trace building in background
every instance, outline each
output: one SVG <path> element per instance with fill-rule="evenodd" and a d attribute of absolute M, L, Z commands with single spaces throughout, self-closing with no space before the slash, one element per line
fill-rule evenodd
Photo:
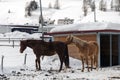
<path fill-rule="evenodd" d="M 50 33 L 46 33 L 54 37 L 54 40 L 58 41 L 62 41 L 65 42 L 66 40 L 67 35 L 72 34 L 75 36 L 76 36 L 84 40 L 89 41 L 97 41 L 99 45 L 99 66 L 102 67 L 106 67 L 111 66 L 120 65 L 120 24 L 116 23 L 103 23 L 105 22 L 101 23 L 97 22 L 95 23 L 91 23 L 75 24 L 68 25 L 57 27 L 52 29 Z M 70 56 L 75 58 L 79 59 L 79 53 L 78 49 L 74 44 L 70 44 L 69 47 L 69 52 Z"/>

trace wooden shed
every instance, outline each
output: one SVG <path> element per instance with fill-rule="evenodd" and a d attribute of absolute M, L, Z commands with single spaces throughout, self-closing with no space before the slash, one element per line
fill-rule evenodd
<path fill-rule="evenodd" d="M 102 67 L 106 67 L 111 66 L 120 65 L 120 24 L 116 23 L 101 23 L 95 22 L 97 23 L 88 23 L 74 24 L 62 26 L 57 27 L 52 29 L 50 33 L 48 33 L 48 34 L 53 36 L 55 41 L 61 41 L 65 42 L 66 40 L 67 35 L 69 34 L 73 34 L 73 35 L 78 37 L 84 40 L 91 41 L 97 41 L 99 45 L 99 66 Z M 79 56 L 78 53 L 79 55 L 78 49 L 74 44 L 67 45 L 69 46 L 69 53 L 71 57 L 78 58 L 79 60 Z"/>

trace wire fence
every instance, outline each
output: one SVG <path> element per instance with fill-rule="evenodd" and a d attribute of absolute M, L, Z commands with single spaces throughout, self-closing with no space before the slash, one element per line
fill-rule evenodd
<path fill-rule="evenodd" d="M 28 66 L 29 66 L 30 70 L 31 69 L 35 68 L 35 55 L 33 53 L 31 54 L 28 53 L 32 51 L 31 50 L 27 51 L 27 54 L 25 51 L 24 54 L 19 54 L 15 55 L 7 54 L 8 55 L 5 54 L 0 56 L 0 68 L 2 72 L 4 72 L 9 69 L 8 68 L 8 66 L 10 70 L 12 66 L 12 68 L 17 68 L 17 67 L 22 65 L 24 67 L 23 65 Z M 5 38 L 1 39 L 0 37 L 0 46 L 5 46 L 9 47 L 11 50 L 13 48 L 10 48 L 11 47 L 16 48 L 14 49 L 18 48 L 20 41 L 21 40 L 25 40 L 22 38 L 17 39 L 19 38 L 13 38 L 15 39 L 11 38 L 13 39 L 9 38 L 5 39 L 7 38 L 3 39 Z M 62 76 L 56 76 L 50 77 L 44 76 L 42 80 L 51 80 L 55 79 L 59 80 L 63 80 L 64 77 Z M 4 48 L 8 49 L 6 47 Z"/>
<path fill-rule="evenodd" d="M 30 66 L 32 65 L 33 66 L 34 61 L 35 63 L 35 57 L 33 53 L 33 55 L 31 54 L 24 54 L 20 55 L 9 56 L 5 55 L 7 56 L 3 55 L 1 57 L 1 64 L 0 68 L 1 66 L 1 71 L 5 70 L 4 69 L 4 67 L 14 67 L 23 65 Z"/>
<path fill-rule="evenodd" d="M 12 47 L 19 46 L 19 45 L 20 40 L 25 40 L 27 38 L 0 38 L 0 46 L 11 46 Z"/>
<path fill-rule="evenodd" d="M 1 59 L 0 68 L 1 66 L 1 71 L 3 71 L 5 66 L 17 66 L 19 64 L 20 65 L 24 64 L 22 65 L 26 65 L 27 63 L 27 58 L 28 54 L 26 53 L 27 54 L 17 55 L 1 55 L 0 61 Z M 21 40 L 25 40 L 27 38 L 0 38 L 0 46 L 14 47 L 12 48 L 16 47 L 20 47 L 19 46 Z M 28 55 L 31 56 L 31 54 Z M 2 54 L 2 53 L 1 52 L 1 54 Z M 33 56 L 33 55 L 32 54 L 32 56 Z M 31 57 L 31 59 L 32 59 L 32 58 Z M 16 63 L 17 63 L 17 64 L 16 65 Z"/>

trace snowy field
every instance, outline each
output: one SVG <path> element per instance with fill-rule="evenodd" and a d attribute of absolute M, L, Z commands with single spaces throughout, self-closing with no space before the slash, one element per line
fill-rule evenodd
<path fill-rule="evenodd" d="M 98 71 L 94 70 L 88 73 L 86 69 L 85 72 L 81 72 L 81 61 L 70 57 L 70 64 L 71 68 L 69 69 L 66 70 L 68 71 L 62 70 L 63 71 L 59 72 L 58 71 L 60 64 L 59 60 L 57 55 L 51 56 L 49 57 L 45 56 L 43 60 L 41 58 L 41 63 L 42 71 L 36 71 L 35 68 L 35 55 L 33 53 L 32 49 L 28 48 L 21 54 L 19 51 L 20 46 L 15 46 L 14 48 L 11 46 L 0 46 L 0 57 L 1 55 L 0 61 L 2 58 L 2 56 L 4 56 L 3 63 L 3 70 L 0 69 L 0 80 L 119 80 L 120 78 L 120 66 L 111 67 L 105 68 L 99 68 L 99 70 Z M 15 32 L 11 33 L 7 33 L 3 35 L 4 34 L 0 34 L 0 38 L 18 38 L 26 38 L 24 37 L 38 39 L 38 35 L 41 35 L 39 34 L 32 34 L 32 35 L 25 33 L 18 32 Z M 26 64 L 24 64 L 24 59 L 26 53 L 27 55 Z M 12 42 L 3 42 L 9 45 Z M 17 45 L 19 45 L 19 41 L 14 43 Z M 63 69 L 66 67 L 64 65 Z M 1 41 L 0 43 L 2 43 Z M 1 69 L 1 65 L 0 67 Z"/>

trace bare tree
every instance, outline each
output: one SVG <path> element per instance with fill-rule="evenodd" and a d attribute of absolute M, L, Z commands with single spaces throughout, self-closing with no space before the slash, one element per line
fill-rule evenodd
<path fill-rule="evenodd" d="M 111 10 L 113 10 L 113 0 L 111 0 Z"/>
<path fill-rule="evenodd" d="M 83 7 L 84 16 L 87 16 L 88 9 L 87 0 L 83 0 L 83 5 L 82 9 Z"/>
<path fill-rule="evenodd" d="M 90 6 L 92 11 L 96 10 L 95 9 L 95 2 L 93 2 L 95 1 L 91 2 Z"/>
<path fill-rule="evenodd" d="M 102 11 L 106 11 L 107 8 L 106 3 L 104 0 L 101 0 L 99 4 L 99 9 Z"/>
<path fill-rule="evenodd" d="M 92 1 L 93 0 L 87 0 L 88 5 L 91 5 Z"/>
<path fill-rule="evenodd" d="M 38 5 L 36 1 L 34 0 L 33 1 L 27 2 L 25 6 L 25 16 L 28 17 L 26 16 L 31 16 L 31 11 L 33 11 L 37 9 L 38 7 Z"/>
<path fill-rule="evenodd" d="M 48 8 L 52 8 L 51 2 L 50 4 L 49 2 Z"/>
<path fill-rule="evenodd" d="M 55 9 L 60 9 L 60 7 L 59 0 L 56 0 L 54 6 Z"/>
<path fill-rule="evenodd" d="M 113 0 L 112 2 L 112 6 L 115 10 L 116 11 L 120 11 L 120 0 Z"/>

